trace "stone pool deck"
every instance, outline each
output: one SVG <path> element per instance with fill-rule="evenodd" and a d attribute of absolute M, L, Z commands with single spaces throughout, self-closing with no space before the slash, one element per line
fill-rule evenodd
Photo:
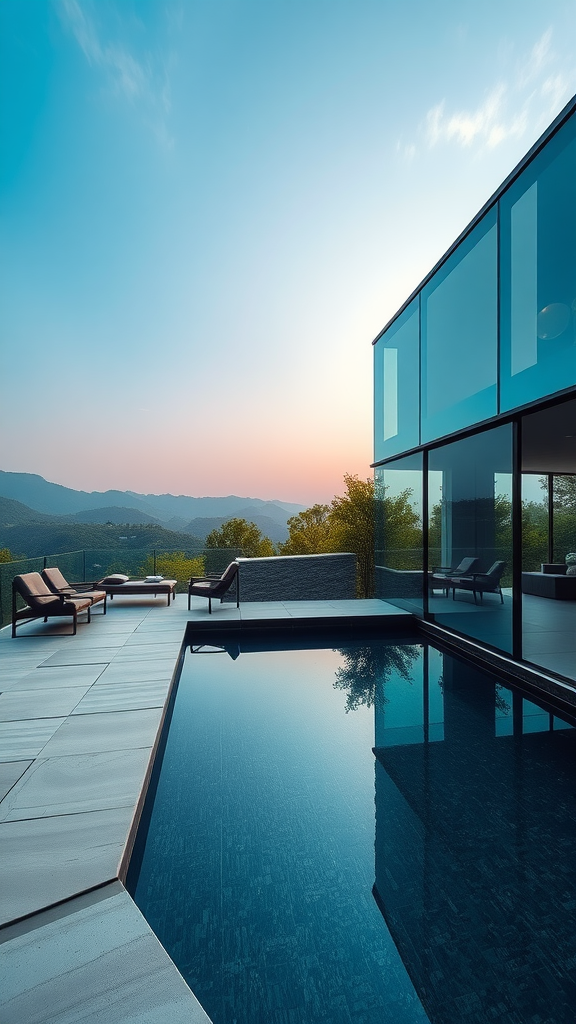
<path fill-rule="evenodd" d="M 0 976 L 0 1020 L 5 1024 L 74 1024 L 78 1021 L 151 1024 L 208 1024 L 207 1016 L 122 885 L 128 857 L 169 694 L 183 651 L 184 635 L 189 623 L 200 629 L 266 627 L 298 628 L 316 626 L 382 625 L 384 632 L 407 626 L 412 616 L 381 601 L 258 602 L 237 607 L 215 603 L 211 617 L 205 601 L 194 598 L 189 612 L 183 594 L 172 605 L 145 597 L 114 598 L 105 617 L 97 607 L 89 625 L 79 624 L 77 635 L 55 635 L 58 629 L 69 631 L 70 619 L 20 627 L 17 638 L 12 640 L 9 627 L 0 630 L 0 862 L 3 868 L 0 901 L 0 941 L 2 945 Z"/>

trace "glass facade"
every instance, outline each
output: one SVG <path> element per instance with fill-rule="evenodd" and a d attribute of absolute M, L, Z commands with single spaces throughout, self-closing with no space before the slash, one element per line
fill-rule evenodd
<path fill-rule="evenodd" d="M 422 441 L 429 441 L 497 414 L 497 233 L 496 208 L 490 211 L 437 272 L 422 292 L 422 393 L 421 416 Z"/>
<path fill-rule="evenodd" d="M 508 652 L 512 653 L 512 603 L 511 594 L 512 544 L 512 426 L 508 424 L 432 450 L 429 456 L 429 611 L 434 621 Z"/>
<path fill-rule="evenodd" d="M 423 613 L 424 575 L 422 517 L 423 481 L 423 461 L 420 453 L 387 464 L 376 470 L 376 492 L 377 504 L 376 527 L 375 580 L 375 596 L 420 615 Z"/>
<path fill-rule="evenodd" d="M 378 519 L 376 534 L 376 595 L 452 631 L 567 678 L 576 680 L 576 580 L 571 566 L 576 537 L 576 96 L 534 151 L 424 283 L 407 306 L 375 342 L 375 452 Z"/>
<path fill-rule="evenodd" d="M 419 302 L 416 298 L 376 344 L 374 352 L 374 386 L 375 396 L 374 447 L 376 460 L 388 457 L 417 446 L 420 442 L 419 424 Z"/>
<path fill-rule="evenodd" d="M 572 117 L 500 199 L 501 319 L 501 409 L 507 410 L 553 393 L 576 383 L 576 118 Z"/>

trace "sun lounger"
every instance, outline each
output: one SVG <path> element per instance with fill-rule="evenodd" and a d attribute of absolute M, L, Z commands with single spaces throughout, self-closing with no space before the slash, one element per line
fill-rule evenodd
<path fill-rule="evenodd" d="M 63 595 L 55 595 L 49 588 L 38 572 L 32 572 L 16 576 L 13 580 L 12 591 L 12 638 L 16 638 L 16 631 L 17 623 L 27 622 L 41 617 L 46 622 L 49 617 L 73 616 L 73 626 L 72 635 L 76 635 L 78 614 L 87 611 L 87 621 L 90 622 L 90 612 L 92 601 L 87 597 L 80 597 L 74 598 Z M 22 609 L 17 609 L 17 599 L 19 595 L 26 603 L 26 607 Z"/>
<path fill-rule="evenodd" d="M 93 583 L 79 583 L 69 584 L 61 572 L 57 567 L 43 569 L 41 575 L 50 590 L 55 594 L 77 599 L 88 598 L 92 606 L 103 601 L 103 614 L 106 614 L 106 603 L 107 595 L 105 591 L 97 588 L 97 585 Z"/>

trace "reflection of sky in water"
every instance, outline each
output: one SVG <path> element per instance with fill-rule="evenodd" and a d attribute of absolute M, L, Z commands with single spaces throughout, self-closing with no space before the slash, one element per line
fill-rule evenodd
<path fill-rule="evenodd" d="M 334 650 L 242 654 L 235 662 L 225 654 L 188 657 L 179 687 L 136 897 L 136 901 L 216 1024 L 328 1021 L 337 1024 L 359 1019 L 374 1024 L 424 1024 L 428 1021 L 372 895 L 374 876 L 374 708 L 365 705 L 345 714 L 346 692 L 334 687 L 337 671 L 346 667 L 346 659 Z"/>
<path fill-rule="evenodd" d="M 574 1024 L 563 1010 L 575 949 L 576 884 L 572 869 L 576 814 L 572 768 L 574 737 L 569 725 L 465 662 L 421 645 L 358 644 L 335 650 L 304 650 L 188 656 L 179 686 L 136 894 L 137 903 L 216 1024 L 427 1024 L 489 1024 L 497 1009 L 502 1022 L 537 1019 L 549 990 L 555 1024 Z M 539 971 L 551 978 L 550 956 L 554 957 L 554 979 L 544 993 L 534 979 Z M 554 949 L 541 929 L 555 935 Z"/>

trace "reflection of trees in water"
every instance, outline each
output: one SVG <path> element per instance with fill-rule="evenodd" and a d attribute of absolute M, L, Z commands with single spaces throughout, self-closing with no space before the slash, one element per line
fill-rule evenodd
<path fill-rule="evenodd" d="M 496 684 L 495 689 L 495 711 L 506 717 L 511 716 L 512 712 L 512 708 L 511 704 L 512 698 L 512 692 L 500 684 Z"/>
<path fill-rule="evenodd" d="M 412 683 L 412 669 L 421 652 L 421 646 L 372 644 L 368 645 L 357 644 L 336 651 L 343 656 L 344 665 L 336 671 L 334 688 L 348 691 L 345 708 L 346 713 L 355 710 L 361 706 L 383 706 L 386 702 L 384 691 L 384 685 L 389 676 L 393 673 Z"/>

